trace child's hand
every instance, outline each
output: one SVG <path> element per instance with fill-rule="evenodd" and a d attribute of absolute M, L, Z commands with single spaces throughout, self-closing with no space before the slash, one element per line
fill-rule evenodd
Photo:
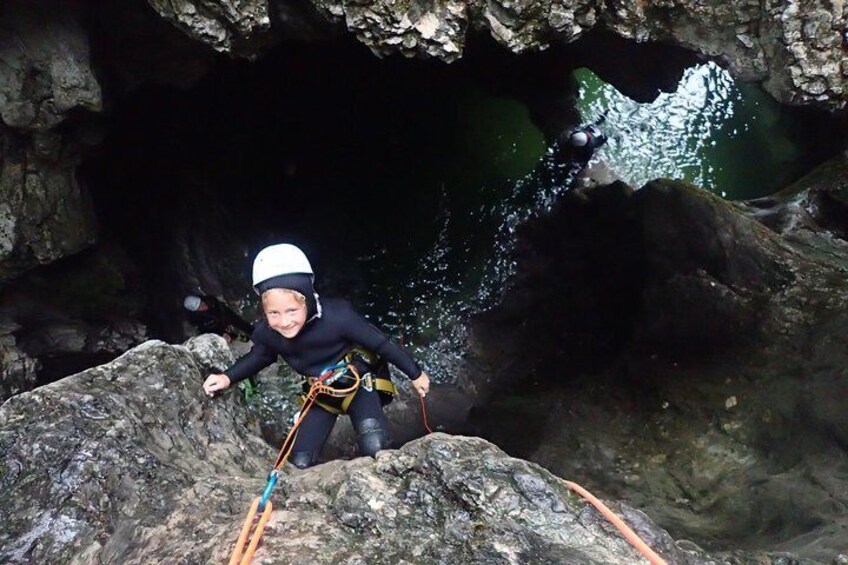
<path fill-rule="evenodd" d="M 413 380 L 412 381 L 412 385 L 421 397 L 424 397 L 429 391 L 430 385 L 430 381 L 429 377 L 426 372 L 422 372 L 419 377 Z"/>
<path fill-rule="evenodd" d="M 203 383 L 204 392 L 210 397 L 214 396 L 214 392 L 226 389 L 231 385 L 231 381 L 227 375 L 223 374 L 210 374 Z"/>

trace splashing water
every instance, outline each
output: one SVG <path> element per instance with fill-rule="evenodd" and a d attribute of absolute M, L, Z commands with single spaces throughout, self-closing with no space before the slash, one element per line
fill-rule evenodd
<path fill-rule="evenodd" d="M 605 112 L 607 117 L 603 127 L 610 141 L 600 152 L 615 174 L 636 188 L 655 178 L 664 177 L 685 180 L 729 199 L 740 199 L 764 196 L 782 188 L 803 172 L 804 149 L 796 143 L 798 119 L 756 86 L 737 85 L 727 71 L 712 62 L 686 69 L 675 93 L 662 93 L 651 103 L 641 104 L 628 98 L 584 68 L 574 73 L 581 87 L 577 107 L 587 121 Z"/>

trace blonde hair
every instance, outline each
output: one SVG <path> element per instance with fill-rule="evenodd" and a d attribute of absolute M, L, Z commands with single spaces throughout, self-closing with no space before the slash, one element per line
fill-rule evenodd
<path fill-rule="evenodd" d="M 264 308 L 266 302 L 266 298 L 273 292 L 293 295 L 292 296 L 302 305 L 306 304 L 306 297 L 301 293 L 295 290 L 283 288 L 273 288 L 265 291 L 261 296 L 261 301 Z"/>

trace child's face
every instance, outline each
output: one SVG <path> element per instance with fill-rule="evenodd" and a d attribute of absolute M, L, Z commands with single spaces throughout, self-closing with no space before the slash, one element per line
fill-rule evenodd
<path fill-rule="evenodd" d="M 266 318 L 270 327 L 286 338 L 291 339 L 299 333 L 305 324 L 307 311 L 306 304 L 300 301 L 294 294 L 278 289 L 272 289 L 267 292 L 263 299 L 263 307 Z"/>

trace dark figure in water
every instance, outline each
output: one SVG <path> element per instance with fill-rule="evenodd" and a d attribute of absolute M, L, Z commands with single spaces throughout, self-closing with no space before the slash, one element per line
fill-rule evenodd
<path fill-rule="evenodd" d="M 577 179 L 590 161 L 596 149 L 607 143 L 607 137 L 599 127 L 605 120 L 605 113 L 595 122 L 573 128 L 564 133 L 553 145 L 550 150 L 550 160 L 546 172 L 552 176 L 551 182 L 568 187 L 573 188 Z"/>
<path fill-rule="evenodd" d="M 190 295 L 185 297 L 183 304 L 186 311 L 186 316 L 190 323 L 196 327 L 199 333 L 212 333 L 221 335 L 228 341 L 236 340 L 248 341 L 253 331 L 253 326 L 243 319 L 231 309 L 212 295 Z"/>
<path fill-rule="evenodd" d="M 595 150 L 604 145 L 607 141 L 607 137 L 599 127 L 605 120 L 605 115 L 602 115 L 599 119 L 592 123 L 572 129 L 567 134 L 563 142 L 567 147 L 571 154 L 572 161 L 581 168 L 585 167 L 591 159 Z"/>

